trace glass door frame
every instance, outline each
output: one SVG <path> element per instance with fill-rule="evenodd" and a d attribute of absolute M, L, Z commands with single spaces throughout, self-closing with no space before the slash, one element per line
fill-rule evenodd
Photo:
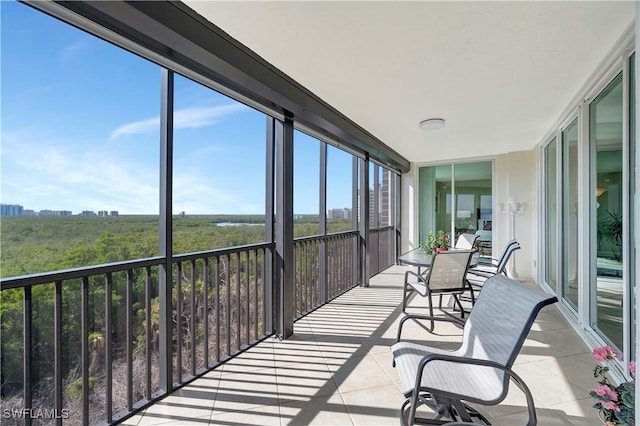
<path fill-rule="evenodd" d="M 577 109 L 562 125 L 557 131 L 553 133 L 541 147 L 540 152 L 540 162 L 542 171 L 541 176 L 542 177 L 539 194 L 541 209 L 541 226 L 539 228 L 539 241 L 553 244 L 555 250 L 557 261 L 555 276 L 555 284 L 553 285 L 546 280 L 548 266 L 546 262 L 546 248 L 549 244 L 540 244 L 539 257 L 542 261 L 542 266 L 539 273 L 539 282 L 543 283 L 547 288 L 557 295 L 562 295 L 563 260 L 562 241 L 561 229 L 563 229 L 562 194 L 562 176 L 563 170 L 562 147 L 562 133 L 577 116 Z M 555 239 L 551 242 L 547 241 L 547 230 L 550 226 L 547 214 L 549 210 L 546 191 L 548 185 L 547 160 L 547 150 L 552 142 L 556 143 L 554 160 L 555 172 L 555 204 L 556 202 Z M 569 310 L 577 318 L 576 312 L 572 309 Z"/>
<path fill-rule="evenodd" d="M 584 275 L 581 270 L 580 261 L 580 253 L 577 254 L 578 258 L 577 274 L 578 294 L 577 310 L 563 298 L 564 294 L 563 282 L 565 271 L 565 260 L 563 242 L 563 231 L 565 227 L 563 189 L 565 169 L 564 143 L 563 136 L 564 132 L 576 121 L 578 133 L 578 200 L 582 200 L 581 196 L 582 186 L 580 177 L 583 172 L 583 151 L 580 143 L 582 139 L 581 112 L 582 108 L 579 106 L 571 111 L 559 125 L 555 131 L 548 135 L 545 143 L 540 146 L 539 157 L 541 174 L 539 191 L 540 209 L 538 236 L 540 243 L 538 257 L 541 261 L 542 266 L 538 272 L 538 282 L 558 296 L 561 304 L 570 315 L 581 325 L 579 313 L 584 311 L 581 301 L 581 297 Z M 556 155 L 555 159 L 556 175 L 555 193 L 556 211 L 556 228 L 554 245 L 557 256 L 556 279 L 555 286 L 550 285 L 546 280 L 546 255 L 545 248 L 547 243 L 546 238 L 546 230 L 548 225 L 546 187 L 547 189 L 546 164 L 546 149 L 554 141 L 556 141 Z M 584 229 L 584 209 L 578 209 L 577 230 Z M 584 232 L 578 231 L 578 251 L 582 251 L 582 243 L 584 239 Z"/>
<path fill-rule="evenodd" d="M 545 246 L 550 243 L 546 238 L 546 228 L 548 224 L 546 191 L 547 187 L 545 149 L 556 139 L 556 204 L 562 207 L 562 178 L 564 165 L 562 139 L 562 132 L 577 118 L 578 122 L 578 199 L 580 203 L 578 213 L 578 312 L 563 300 L 559 306 L 568 318 L 574 317 L 576 328 L 592 348 L 610 343 L 591 325 L 591 314 L 597 302 L 592 298 L 591 285 L 597 271 L 596 265 L 591 262 L 591 249 L 597 238 L 596 228 L 597 216 L 595 209 L 595 157 L 591 152 L 590 133 L 590 103 L 622 72 L 623 128 L 622 132 L 623 182 L 628 182 L 631 177 L 632 153 L 632 142 L 630 138 L 630 59 L 636 50 L 632 45 L 623 54 L 612 60 L 575 108 L 569 111 L 556 129 L 546 135 L 544 143 L 539 146 L 538 154 L 540 175 L 538 196 L 540 204 L 538 237 L 540 242 L 538 256 L 542 264 L 537 272 L 538 280 L 544 288 L 562 297 L 564 259 L 562 249 L 563 214 L 559 206 L 555 242 L 558 255 L 557 282 L 555 287 L 546 282 L 546 267 Z M 631 285 L 633 281 L 638 286 L 638 271 L 631 277 L 634 255 L 630 250 L 638 248 L 638 228 L 635 236 L 630 234 L 633 224 L 637 229 L 640 224 L 638 210 L 633 212 L 631 186 L 625 186 L 622 192 L 623 236 L 623 307 L 622 316 L 623 338 L 623 359 L 612 373 L 620 379 L 629 376 L 628 364 L 634 351 L 631 347 L 633 341 L 631 337 L 634 305 Z M 636 168 L 640 166 L 637 139 L 636 134 Z M 636 193 L 636 200 L 640 200 L 640 196 Z"/>
<path fill-rule="evenodd" d="M 590 261 L 591 247 L 595 247 L 597 243 L 597 233 L 589 231 L 597 228 L 597 215 L 595 189 L 597 185 L 596 160 L 597 156 L 592 153 L 590 129 L 590 114 L 592 102 L 622 73 L 622 182 L 629 182 L 630 177 L 631 155 L 629 132 L 630 119 L 629 110 L 630 101 L 629 82 L 630 70 L 629 61 L 634 51 L 630 51 L 617 61 L 588 95 L 582 112 L 584 139 L 583 147 L 586 151 L 589 168 L 584 176 L 588 197 L 588 208 L 584 210 L 589 212 L 589 226 L 586 230 L 589 238 L 583 246 L 589 251 L 584 259 L 584 271 L 586 279 L 584 290 L 583 303 L 587 306 L 582 317 L 584 327 L 598 344 L 607 344 L 611 343 L 598 330 L 591 325 L 591 313 L 597 311 L 597 299 L 594 295 L 593 289 L 597 289 L 597 265 Z M 625 375 L 629 375 L 628 365 L 630 360 L 631 348 L 631 323 L 633 319 L 631 297 L 631 263 L 633 259 L 631 255 L 631 240 L 634 236 L 630 235 L 632 215 L 630 187 L 628 185 L 622 192 L 622 256 L 623 270 L 622 274 L 623 294 L 622 324 L 623 328 L 622 366 Z"/>
<path fill-rule="evenodd" d="M 420 186 L 420 169 L 427 167 L 450 166 L 450 171 L 451 177 L 450 181 L 451 193 L 447 193 L 451 195 L 451 217 L 449 221 L 448 228 L 444 232 L 448 232 L 452 239 L 450 244 L 453 246 L 455 243 L 454 239 L 456 234 L 455 229 L 457 206 L 457 195 L 455 177 L 455 165 L 491 162 L 491 186 L 492 208 L 491 218 L 493 229 L 492 233 L 491 256 L 495 256 L 495 246 L 496 233 L 495 231 L 497 210 L 494 201 L 497 193 L 496 182 L 496 164 L 495 157 L 483 157 L 481 158 L 474 158 L 459 160 L 455 160 L 443 162 L 424 163 L 416 165 L 417 197 L 416 210 L 415 212 L 417 220 L 417 237 L 416 244 L 421 241 L 427 235 L 423 232 L 421 216 L 423 190 Z M 437 227 L 434 215 L 432 227 L 435 233 Z"/>

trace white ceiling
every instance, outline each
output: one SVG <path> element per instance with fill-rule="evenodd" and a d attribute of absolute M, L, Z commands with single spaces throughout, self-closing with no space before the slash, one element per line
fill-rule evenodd
<path fill-rule="evenodd" d="M 605 55 L 634 20 L 635 2 L 483 2 L 351 2 L 219 2 L 185 1 L 186 4 L 413 162 L 424 162 L 475 157 L 532 149 L 551 128 Z M 436 131 L 420 131 L 418 122 L 431 117 L 446 118 L 446 128 Z"/>

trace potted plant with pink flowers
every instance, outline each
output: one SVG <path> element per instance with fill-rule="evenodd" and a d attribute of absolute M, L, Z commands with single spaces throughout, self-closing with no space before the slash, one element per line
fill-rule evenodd
<path fill-rule="evenodd" d="M 629 366 L 632 378 L 631 381 L 622 383 L 617 386 L 613 385 L 607 375 L 609 369 L 608 364 L 622 358 L 612 346 L 604 346 L 593 350 L 593 357 L 601 364 L 594 367 L 594 376 L 598 381 L 598 385 L 590 394 L 596 401 L 593 407 L 599 410 L 599 414 L 604 426 L 635 425 L 635 362 L 630 362 Z"/>

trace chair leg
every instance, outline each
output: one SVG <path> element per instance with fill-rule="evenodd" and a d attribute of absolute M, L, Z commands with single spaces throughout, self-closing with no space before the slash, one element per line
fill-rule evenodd
<path fill-rule="evenodd" d="M 405 276 L 403 290 L 402 311 L 402 312 L 406 312 L 407 300 L 411 293 L 407 294 L 407 290 L 411 288 L 409 287 L 408 282 L 408 273 L 405 273 Z"/>
<path fill-rule="evenodd" d="M 402 312 L 405 313 L 407 308 L 408 302 L 411 297 L 415 291 L 415 290 L 408 285 L 405 285 L 403 295 L 402 308 Z"/>
<path fill-rule="evenodd" d="M 467 281 L 467 283 L 469 287 L 471 296 L 472 306 L 474 306 L 475 302 L 475 298 L 474 291 L 473 287 L 469 281 Z"/>
<path fill-rule="evenodd" d="M 459 299 L 457 294 L 453 294 L 454 300 L 460 309 L 461 313 L 461 318 L 464 318 L 465 312 L 463 307 Z"/>
<path fill-rule="evenodd" d="M 406 306 L 407 290 L 407 286 L 406 282 L 403 286 L 403 290 L 402 307 L 402 312 L 405 312 L 406 310 Z"/>
<path fill-rule="evenodd" d="M 419 393 L 418 389 L 414 389 L 412 396 L 410 401 L 411 401 L 409 409 L 408 425 L 413 425 L 415 421 L 416 412 L 419 399 Z"/>
<path fill-rule="evenodd" d="M 458 400 L 454 400 L 453 402 L 452 400 L 452 405 L 457 413 L 460 421 L 471 423 L 474 421 L 471 418 L 470 414 L 467 412 L 466 408 L 462 402 Z"/>
<path fill-rule="evenodd" d="M 431 291 L 427 288 L 427 292 L 429 303 L 429 313 L 431 318 L 433 318 L 434 315 L 433 310 L 433 304 Z M 430 329 L 427 331 L 432 332 L 434 329 L 434 324 L 435 326 L 433 319 L 431 319 L 430 322 Z"/>

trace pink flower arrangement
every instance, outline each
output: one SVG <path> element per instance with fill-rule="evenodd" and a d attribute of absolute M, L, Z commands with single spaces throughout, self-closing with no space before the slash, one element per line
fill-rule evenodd
<path fill-rule="evenodd" d="M 605 385 L 598 385 L 595 390 L 596 394 L 603 397 L 608 396 L 611 401 L 616 401 L 618 400 L 617 393 L 612 390 L 609 386 Z"/>
<path fill-rule="evenodd" d="M 610 370 L 606 364 L 618 360 L 622 360 L 620 355 L 611 345 L 593 349 L 594 359 L 604 365 L 597 365 L 594 369 L 594 377 L 598 379 L 598 385 L 590 394 L 596 401 L 593 407 L 599 410 L 602 414 L 604 423 L 603 426 L 635 425 L 635 362 L 630 362 L 629 367 L 633 381 L 623 383 L 617 386 L 613 386 L 606 374 Z"/>
<path fill-rule="evenodd" d="M 610 346 L 603 346 L 605 347 L 595 348 L 592 353 L 596 361 L 600 362 L 611 361 L 615 359 L 621 360 L 620 356 L 614 348 Z"/>

